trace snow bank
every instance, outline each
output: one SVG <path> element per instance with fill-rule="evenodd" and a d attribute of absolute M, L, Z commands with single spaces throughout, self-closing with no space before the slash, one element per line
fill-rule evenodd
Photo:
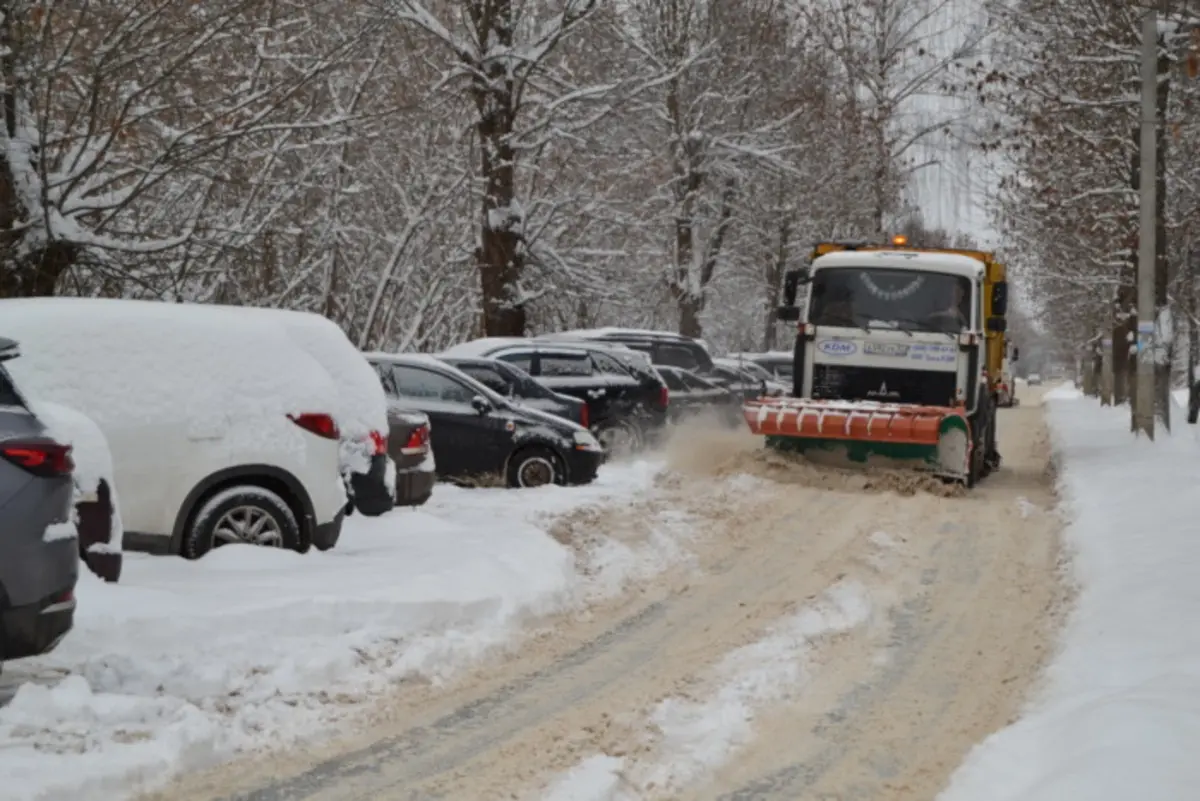
<path fill-rule="evenodd" d="M 1060 649 L 1048 667 L 1044 687 L 1017 723 L 993 735 L 972 752 L 939 801 L 1129 801 L 1176 801 L 1196 797 L 1200 776 L 1200 628 L 1193 623 L 1200 613 L 1200 537 L 1196 537 L 1200 506 L 1195 487 L 1200 445 L 1187 425 L 1153 443 L 1130 436 L 1128 407 L 1104 408 L 1091 398 L 1049 400 L 1050 423 L 1063 466 L 1061 482 L 1072 521 L 1065 532 L 1079 589 L 1077 605 L 1061 637 Z"/>
<path fill-rule="evenodd" d="M 397 510 L 377 518 L 349 517 L 337 550 L 301 556 L 285 550 L 224 546 L 197 562 L 127 554 L 121 585 L 107 584 L 83 574 L 75 629 L 51 656 L 6 665 L 3 684 L 20 684 L 9 706 L 0 708 L 0 765 L 5 801 L 110 800 L 161 784 L 177 773 L 207 766 L 248 748 L 282 748 L 312 736 L 331 736 L 364 706 L 405 678 L 421 675 L 437 682 L 509 639 L 528 616 L 572 606 L 588 596 L 586 581 L 576 571 L 576 555 L 546 534 L 546 516 L 603 500 L 630 497 L 646 487 L 658 466 L 646 462 L 607 468 L 594 484 L 581 488 L 548 487 L 531 490 L 466 490 L 438 485 L 432 500 L 419 510 Z"/>

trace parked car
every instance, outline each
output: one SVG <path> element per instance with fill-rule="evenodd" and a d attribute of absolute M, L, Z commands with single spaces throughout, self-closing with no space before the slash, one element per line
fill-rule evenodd
<path fill-rule="evenodd" d="M 393 487 L 395 505 L 409 507 L 423 505 L 431 496 L 436 481 L 435 460 L 431 443 L 431 422 L 428 416 L 422 412 L 404 409 L 390 403 L 387 414 L 389 425 L 388 450 L 393 476 L 387 483 Z M 372 372 L 378 382 L 378 374 L 372 365 Z"/>
<path fill-rule="evenodd" d="M 587 403 L 590 428 L 608 453 L 636 450 L 653 438 L 666 421 L 670 394 L 661 377 L 648 365 L 632 354 L 623 359 L 610 345 L 581 342 L 567 344 L 547 339 L 484 338 L 456 345 L 442 353 L 443 358 L 493 358 L 519 367 L 552 391 L 574 397 Z"/>
<path fill-rule="evenodd" d="M 659 366 L 658 371 L 667 383 L 672 393 L 671 420 L 676 423 L 704 414 L 709 414 L 721 421 L 731 425 L 742 424 L 742 405 L 744 398 L 742 394 L 718 385 L 706 379 L 682 368 Z"/>
<path fill-rule="evenodd" d="M 737 395 L 743 400 L 754 400 L 767 394 L 767 380 L 754 375 L 746 369 L 721 363 L 715 359 L 713 370 L 705 376 L 707 380 Z"/>
<path fill-rule="evenodd" d="M 15 361 L 21 353 L 16 342 L 0 338 L 0 533 L 0 651 L 0 662 L 44 654 L 54 649 L 72 628 L 76 603 L 74 595 L 79 565 L 77 531 L 71 518 L 74 493 L 72 447 L 53 439 L 17 388 L 5 365 Z"/>
<path fill-rule="evenodd" d="M 75 521 L 78 535 L 79 557 L 91 572 L 107 582 L 119 582 L 123 565 L 123 527 L 120 514 L 120 503 L 112 466 L 112 459 L 107 440 L 97 424 L 76 410 L 48 401 L 30 401 L 29 407 L 46 427 L 49 434 L 58 442 L 72 446 Z"/>
<path fill-rule="evenodd" d="M 387 402 L 374 371 L 336 323 L 320 315 L 284 309 L 248 307 L 213 306 L 214 309 L 224 308 L 237 315 L 260 315 L 283 326 L 290 337 L 330 375 L 339 394 L 335 415 L 339 433 L 341 469 L 349 498 L 348 512 L 356 510 L 368 516 L 382 515 L 392 509 L 397 492 L 395 478 L 401 465 L 389 463 L 389 424 Z"/>
<path fill-rule="evenodd" d="M 306 551 L 311 545 L 326 550 L 337 543 L 348 500 L 340 470 L 338 415 L 343 398 L 333 378 L 280 325 L 261 315 L 231 314 L 228 308 L 140 301 L 73 298 L 0 299 L 0 332 L 21 340 L 23 355 L 9 368 L 30 399 L 57 403 L 78 411 L 96 423 L 109 443 L 124 529 L 124 548 L 196 558 L 226 543 L 251 543 Z"/>
<path fill-rule="evenodd" d="M 755 362 L 726 357 L 714 358 L 715 369 L 724 368 L 736 370 L 747 375 L 752 380 L 761 382 L 763 394 L 769 396 L 785 395 L 790 393 L 791 387 L 781 383 L 772 372 Z"/>
<path fill-rule="evenodd" d="M 442 356 L 442 360 L 457 368 L 502 396 L 519 403 L 579 424 L 589 429 L 589 411 L 587 402 L 566 394 L 555 392 L 539 382 L 514 364 L 500 360 L 481 358 L 476 359 Z"/>
<path fill-rule="evenodd" d="M 1042 384 L 1042 379 L 1040 374 L 1034 373 L 1030 373 L 1027 378 L 1027 382 L 1026 382 L 1028 386 L 1037 386 Z"/>
<path fill-rule="evenodd" d="M 606 327 L 594 329 L 579 329 L 562 332 L 554 336 L 566 339 L 583 339 L 600 342 L 617 343 L 648 354 L 653 365 L 680 367 L 705 376 L 712 371 L 713 363 L 710 353 L 702 341 L 673 332 Z"/>
<path fill-rule="evenodd" d="M 431 419 L 431 440 L 438 476 L 466 483 L 490 476 L 500 476 L 509 487 L 535 487 L 550 484 L 584 484 L 594 480 L 604 456 L 602 446 L 586 428 L 556 416 L 513 403 L 446 362 L 428 355 L 368 354 L 368 359 L 378 372 L 385 391 L 396 407 L 421 411 Z"/>
<path fill-rule="evenodd" d="M 729 354 L 727 358 L 754 363 L 770 372 L 775 379 L 790 389 L 793 383 L 794 355 L 791 351 L 770 351 L 759 353 L 737 353 Z"/>

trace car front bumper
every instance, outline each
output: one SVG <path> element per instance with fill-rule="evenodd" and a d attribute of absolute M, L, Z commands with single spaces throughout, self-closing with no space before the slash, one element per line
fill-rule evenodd
<path fill-rule="evenodd" d="M 602 451 L 576 450 L 570 452 L 565 458 L 567 471 L 566 482 L 570 485 L 580 485 L 589 483 L 595 479 L 601 465 L 605 460 L 605 455 Z"/>

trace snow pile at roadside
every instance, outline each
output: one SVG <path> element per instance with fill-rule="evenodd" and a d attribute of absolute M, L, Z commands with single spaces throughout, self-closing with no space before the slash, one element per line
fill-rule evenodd
<path fill-rule="evenodd" d="M 602 754 L 587 758 L 558 778 L 546 791 L 542 801 L 635 801 L 644 797 L 663 797 L 668 791 L 674 797 L 682 789 L 704 777 L 731 758 L 735 750 L 748 744 L 754 736 L 753 725 L 756 711 L 773 702 L 784 700 L 802 688 L 809 676 L 809 654 L 819 639 L 861 626 L 869 620 L 872 608 L 866 588 L 854 581 L 844 581 L 832 586 L 814 603 L 781 620 L 764 638 L 729 653 L 713 671 L 715 691 L 703 699 L 669 697 L 659 702 L 649 714 L 646 728 L 659 734 L 652 758 L 642 761 Z"/>
<path fill-rule="evenodd" d="M 1065 533 L 1080 594 L 1043 687 L 1020 720 L 978 745 L 957 773 L 939 801 L 1130 801 L 1175 801 L 1196 797 L 1200 776 L 1200 628 L 1194 624 L 1200 613 L 1200 536 L 1200 499 L 1195 490 L 1200 448 L 1186 425 L 1152 443 L 1130 436 L 1128 407 L 1104 408 L 1094 398 L 1050 399 L 1049 416 L 1063 468 L 1061 479 L 1072 521 Z"/>
<path fill-rule="evenodd" d="M 419 677 L 436 682 L 510 640 L 527 617 L 572 606 L 587 595 L 572 552 L 546 535 L 543 517 L 597 502 L 634 497 L 650 485 L 657 463 L 608 466 L 593 485 L 577 488 L 550 487 L 534 490 L 462 490 L 440 485 L 425 508 L 397 510 L 379 518 L 350 517 L 336 550 L 304 554 L 243 546 L 224 546 L 198 561 L 127 554 L 121 585 L 107 585 L 85 573 L 81 578 L 76 628 L 53 655 L 6 665 L 0 688 L 17 688 L 9 706 L 0 707 L 0 765 L 5 801 L 107 800 L 163 784 L 178 773 L 205 767 L 246 749 L 279 748 L 314 735 L 331 736 L 365 704 L 403 680 Z"/>

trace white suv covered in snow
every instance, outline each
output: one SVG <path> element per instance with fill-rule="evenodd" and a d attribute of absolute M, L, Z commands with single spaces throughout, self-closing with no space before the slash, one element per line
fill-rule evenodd
<path fill-rule="evenodd" d="M 325 550 L 336 544 L 347 505 L 339 455 L 339 391 L 333 378 L 281 326 L 259 316 L 230 314 L 228 308 L 140 301 L 64 298 L 0 300 L 0 331 L 21 343 L 23 358 L 11 368 L 31 398 L 63 404 L 94 420 L 109 441 L 126 548 L 195 558 L 226 542 L 243 542 L 305 550 L 312 545 Z"/>

